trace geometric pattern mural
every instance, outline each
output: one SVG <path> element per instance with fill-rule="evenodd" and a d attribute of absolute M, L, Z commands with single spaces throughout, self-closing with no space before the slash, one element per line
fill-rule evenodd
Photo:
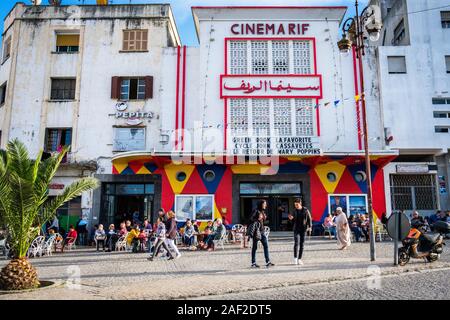
<path fill-rule="evenodd" d="M 239 174 L 258 174 L 271 173 L 272 168 L 266 165 L 254 164 L 213 165 L 201 164 L 173 164 L 169 158 L 161 159 L 147 158 L 132 160 L 119 159 L 113 161 L 113 173 L 122 175 L 145 174 L 161 174 L 162 186 L 162 205 L 165 210 L 174 209 L 175 194 L 215 194 L 214 214 L 215 218 L 221 217 L 222 208 L 225 208 L 226 214 L 222 214 L 231 222 L 236 223 L 236 221 L 232 221 L 232 176 Z M 290 157 L 280 159 L 276 173 L 281 174 L 308 174 L 310 178 L 310 185 L 311 203 L 307 205 L 311 212 L 314 221 L 322 222 L 328 213 L 328 194 L 365 194 L 367 189 L 365 181 L 361 182 L 355 179 L 355 174 L 359 171 L 365 171 L 364 157 L 308 157 L 300 158 Z M 382 168 L 396 157 L 382 157 L 378 156 L 372 158 L 373 209 L 376 215 L 380 216 L 386 209 L 384 180 Z M 212 181 L 208 181 L 204 174 L 211 170 L 215 177 Z M 178 172 L 184 172 L 187 178 L 183 181 L 177 181 Z M 336 178 L 333 182 L 328 177 L 329 173 L 333 173 Z"/>

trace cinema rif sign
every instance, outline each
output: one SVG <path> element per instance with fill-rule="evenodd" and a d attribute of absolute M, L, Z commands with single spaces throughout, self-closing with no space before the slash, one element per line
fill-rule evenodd
<path fill-rule="evenodd" d="M 222 99 L 227 98 L 301 98 L 322 99 L 322 80 L 321 75 L 221 75 L 221 86 L 220 95 Z"/>

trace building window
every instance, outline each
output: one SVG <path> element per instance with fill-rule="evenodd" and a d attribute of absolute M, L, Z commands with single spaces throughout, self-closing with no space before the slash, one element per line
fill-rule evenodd
<path fill-rule="evenodd" d="M 388 66 L 389 74 L 406 74 L 407 72 L 406 64 L 406 60 L 404 56 L 389 56 L 388 59 Z"/>
<path fill-rule="evenodd" d="M 442 28 L 450 28 L 450 11 L 441 11 L 441 20 Z"/>
<path fill-rule="evenodd" d="M 65 34 L 61 33 L 56 35 L 56 52 L 61 53 L 65 53 L 78 52 L 79 50 L 79 39 L 80 35 L 78 34 Z"/>
<path fill-rule="evenodd" d="M 432 104 L 435 105 L 441 105 L 450 104 L 450 98 L 433 98 L 432 100 Z"/>
<path fill-rule="evenodd" d="M 182 172 L 178 172 L 176 175 L 176 177 L 177 181 L 182 182 L 185 180 L 186 180 L 187 176 L 187 174 L 185 172 L 181 171 Z"/>
<path fill-rule="evenodd" d="M 247 103 L 248 99 L 230 99 L 230 114 L 231 122 L 230 124 L 231 128 L 231 132 L 233 136 L 248 136 L 249 128 L 249 115 L 248 111 L 249 109 Z"/>
<path fill-rule="evenodd" d="M 111 99 L 118 99 L 126 101 L 131 100 L 140 100 L 149 99 L 153 98 L 153 76 L 137 77 L 118 77 L 114 76 L 116 77 L 112 77 L 111 94 Z"/>
<path fill-rule="evenodd" d="M 117 152 L 121 152 L 141 150 L 145 150 L 145 128 L 114 128 L 114 136 L 113 151 Z"/>
<path fill-rule="evenodd" d="M 7 91 L 7 82 L 4 83 L 4 84 L 0 86 L 0 106 L 1 106 L 5 103 Z"/>
<path fill-rule="evenodd" d="M 390 175 L 391 201 L 393 210 L 437 210 L 436 184 L 436 175 Z"/>
<path fill-rule="evenodd" d="M 269 74 L 268 49 L 268 41 L 251 41 L 251 46 L 252 68 L 252 74 Z"/>
<path fill-rule="evenodd" d="M 272 58 L 273 74 L 289 74 L 289 41 L 272 41 Z"/>
<path fill-rule="evenodd" d="M 337 175 L 333 172 L 329 172 L 327 175 L 327 180 L 332 183 L 336 182 L 337 180 Z"/>
<path fill-rule="evenodd" d="M 215 171 L 209 170 L 208 170 L 203 174 L 203 178 L 208 182 L 213 182 L 216 176 L 214 172 Z"/>
<path fill-rule="evenodd" d="M 450 56 L 446 56 L 445 58 L 446 66 L 446 71 L 449 75 L 450 73 Z"/>
<path fill-rule="evenodd" d="M 46 133 L 45 147 L 45 151 L 49 153 L 62 151 L 61 150 L 63 146 L 70 146 L 71 144 L 72 132 L 72 128 L 47 128 Z"/>
<path fill-rule="evenodd" d="M 295 99 L 295 112 L 296 134 L 298 136 L 314 136 L 314 126 L 313 105 L 313 101 L 309 99 Z"/>
<path fill-rule="evenodd" d="M 399 45 L 404 38 L 405 38 L 406 34 L 404 22 L 403 18 L 401 21 L 395 29 L 394 32 L 394 36 L 392 44 L 395 45 Z"/>
<path fill-rule="evenodd" d="M 342 211 L 348 215 L 346 216 L 354 216 L 358 214 L 367 214 L 367 199 L 366 195 L 357 194 L 351 195 L 345 194 L 341 195 L 333 194 L 328 197 L 329 214 L 334 214 L 337 208 L 342 208 Z"/>
<path fill-rule="evenodd" d="M 4 41 L 3 46 L 3 60 L 1 61 L 5 62 L 10 56 L 11 52 L 11 36 L 10 36 Z"/>
<path fill-rule="evenodd" d="M 312 62 L 311 56 L 312 58 L 311 50 L 312 46 L 311 45 L 311 41 L 293 41 L 293 51 L 294 59 L 293 64 L 294 74 L 312 74 Z"/>
<path fill-rule="evenodd" d="M 247 62 L 248 64 L 247 55 L 248 55 L 247 48 L 247 41 L 230 41 L 230 74 L 248 74 L 248 69 Z"/>
<path fill-rule="evenodd" d="M 289 99 L 274 99 L 274 128 L 276 136 L 284 137 L 288 137 L 292 136 L 292 110 Z"/>
<path fill-rule="evenodd" d="M 51 100 L 74 100 L 75 98 L 76 79 L 66 79 L 52 78 L 51 81 Z"/>
<path fill-rule="evenodd" d="M 212 221 L 214 217 L 213 218 L 214 206 L 214 195 L 176 195 L 175 200 L 175 205 L 176 221 L 185 221 L 188 219 L 199 221 Z"/>
<path fill-rule="evenodd" d="M 450 127 L 444 127 L 436 126 L 435 129 L 435 133 L 449 133 L 450 131 Z"/>
<path fill-rule="evenodd" d="M 449 112 L 447 111 L 437 111 L 433 112 L 434 119 L 435 118 L 450 118 L 450 110 Z"/>
<path fill-rule="evenodd" d="M 252 99 L 252 119 L 253 137 L 270 137 L 270 108 L 268 99 Z"/>
<path fill-rule="evenodd" d="M 121 79 L 120 98 L 122 100 L 141 100 L 145 99 L 145 82 L 144 78 L 123 78 Z"/>
<path fill-rule="evenodd" d="M 230 115 L 229 113 L 231 133 L 233 137 L 248 137 L 249 131 L 255 136 L 262 136 L 267 137 L 271 136 L 278 137 L 309 136 L 314 136 L 314 113 L 313 100 L 309 99 L 230 99 Z"/>
<path fill-rule="evenodd" d="M 125 51 L 132 52 L 147 51 L 148 43 L 148 30 L 144 29 L 145 30 L 123 30 L 123 45 L 122 50 Z"/>

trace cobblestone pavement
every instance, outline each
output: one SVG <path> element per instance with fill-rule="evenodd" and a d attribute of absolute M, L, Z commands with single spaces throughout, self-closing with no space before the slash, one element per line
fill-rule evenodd
<path fill-rule="evenodd" d="M 267 289 L 275 290 L 271 293 L 278 298 L 287 298 L 287 292 L 291 290 L 301 290 L 301 286 L 314 284 L 321 285 L 345 286 L 344 282 L 339 283 L 334 281 L 355 280 L 355 289 L 374 273 L 367 267 L 375 265 L 382 277 L 427 270 L 442 270 L 450 267 L 450 252 L 446 249 L 440 261 L 432 264 L 425 263 L 421 260 L 414 260 L 406 267 L 393 267 L 393 242 L 377 243 L 377 260 L 375 264 L 370 264 L 369 253 L 369 245 L 365 243 L 355 243 L 346 251 L 339 251 L 334 241 L 318 239 L 312 239 L 305 244 L 304 266 L 293 266 L 293 240 L 270 241 L 271 260 L 277 265 L 269 269 L 263 268 L 256 270 L 250 269 L 250 249 L 240 249 L 238 245 L 226 245 L 224 250 L 218 250 L 214 252 L 183 251 L 180 259 L 169 261 L 158 257 L 153 263 L 146 260 L 147 254 L 135 254 L 122 252 L 110 253 L 96 252 L 92 248 L 76 250 L 62 254 L 58 253 L 50 257 L 32 259 L 41 280 L 56 281 L 57 286 L 31 292 L 0 295 L 0 299 L 184 299 L 189 299 L 198 297 L 213 298 L 233 294 L 245 294 L 237 297 L 242 298 L 251 294 L 251 298 L 257 298 L 252 294 Z M 263 265 L 262 248 L 259 248 L 257 260 Z M 432 273 L 438 279 L 440 275 L 448 277 L 448 273 Z M 0 268 L 6 264 L 7 260 L 0 260 Z M 275 295 L 278 290 L 286 295 Z M 396 280 L 398 284 L 402 285 L 401 280 Z"/>

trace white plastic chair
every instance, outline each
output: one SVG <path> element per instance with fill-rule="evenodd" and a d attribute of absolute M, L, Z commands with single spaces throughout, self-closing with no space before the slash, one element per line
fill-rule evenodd
<path fill-rule="evenodd" d="M 32 242 L 29 249 L 28 248 L 27 256 L 28 258 L 33 257 L 40 256 L 42 255 L 42 251 L 43 245 L 45 241 L 45 237 L 43 236 L 37 236 Z"/>
<path fill-rule="evenodd" d="M 54 243 L 56 239 L 56 234 L 47 239 L 47 240 L 43 242 L 42 247 L 41 254 L 43 255 L 52 256 L 52 251 Z"/>
<path fill-rule="evenodd" d="M 232 242 L 241 241 L 242 246 L 243 246 L 243 242 L 245 235 L 245 227 L 241 224 L 235 224 L 232 228 Z"/>
<path fill-rule="evenodd" d="M 7 246 L 6 238 L 1 240 L 0 241 L 0 251 L 1 251 L 3 255 L 7 256 L 8 251 Z"/>
<path fill-rule="evenodd" d="M 224 250 L 224 243 L 226 239 L 227 235 L 226 231 L 225 234 L 224 232 L 219 240 L 213 240 L 214 246 L 214 248 L 218 248 L 216 247 L 220 246 L 222 247 L 222 250 Z"/>
<path fill-rule="evenodd" d="M 127 246 L 126 235 L 123 235 L 117 240 L 116 245 L 116 251 L 127 251 Z"/>

